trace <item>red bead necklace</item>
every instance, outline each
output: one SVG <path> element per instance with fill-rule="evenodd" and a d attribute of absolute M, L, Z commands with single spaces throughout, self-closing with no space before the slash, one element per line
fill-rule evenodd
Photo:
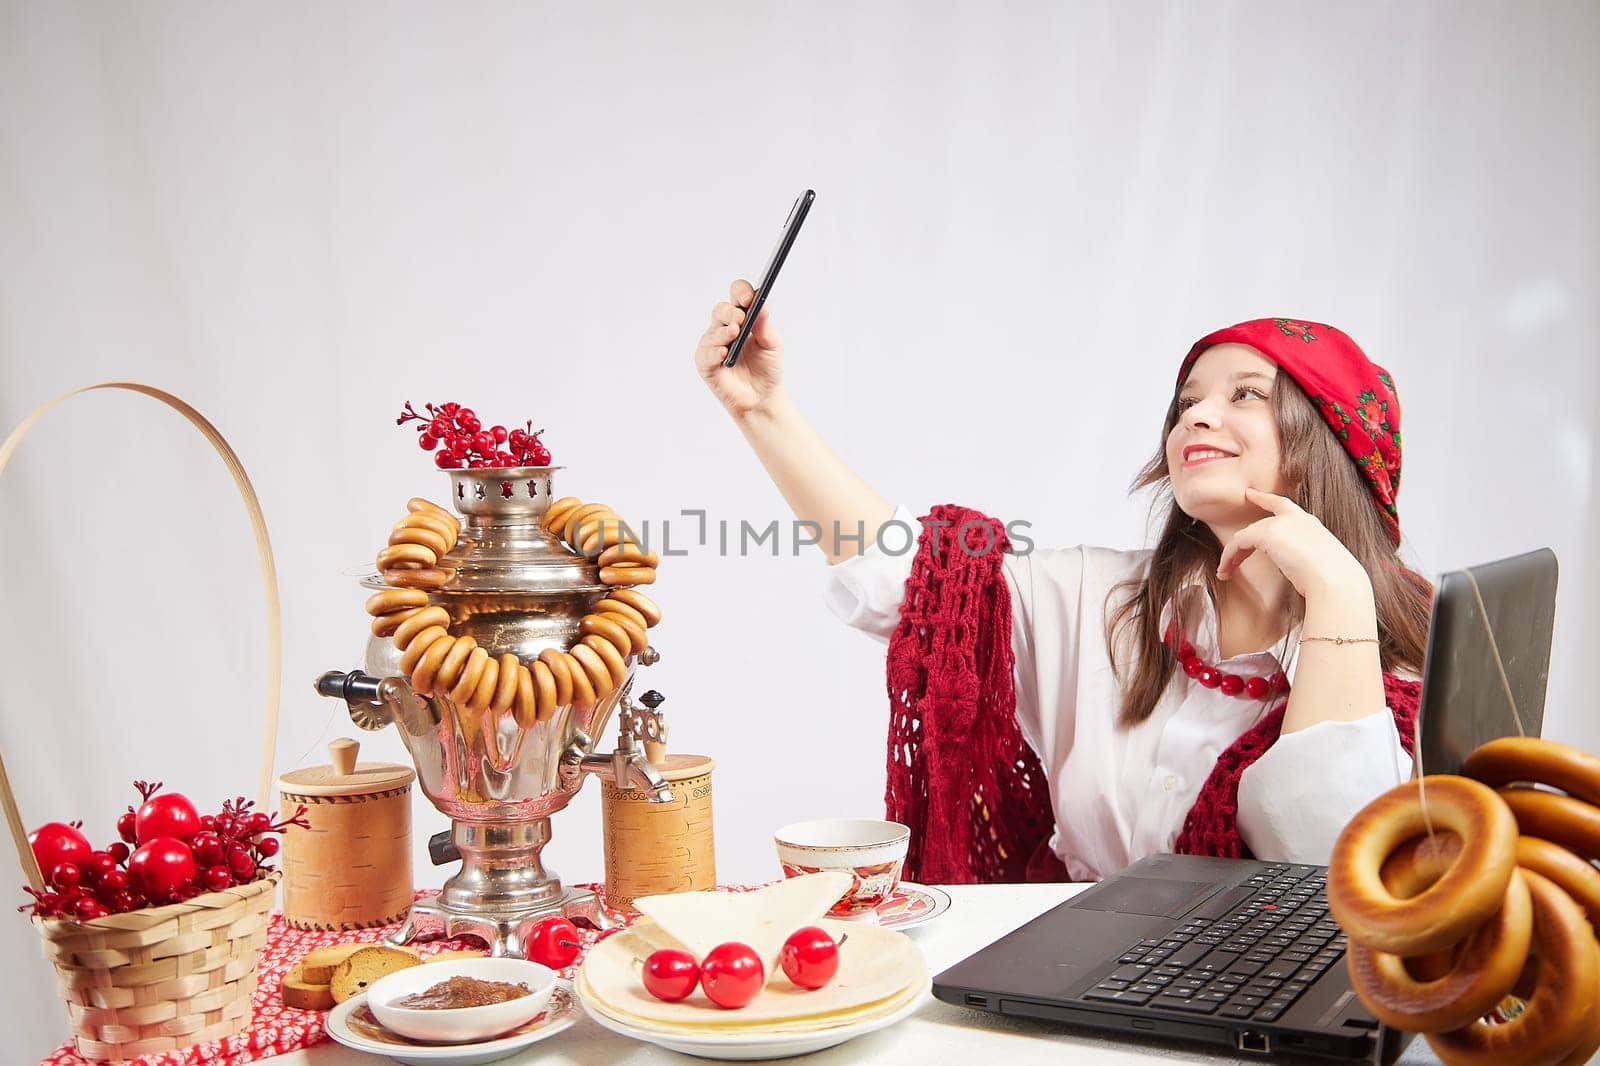
<path fill-rule="evenodd" d="M 1245 677 L 1221 670 L 1201 659 L 1192 644 L 1185 638 L 1177 650 L 1178 663 L 1186 675 L 1208 688 L 1219 689 L 1227 695 L 1259 700 L 1275 694 L 1286 694 L 1291 690 L 1288 678 L 1282 670 L 1267 676 Z"/>

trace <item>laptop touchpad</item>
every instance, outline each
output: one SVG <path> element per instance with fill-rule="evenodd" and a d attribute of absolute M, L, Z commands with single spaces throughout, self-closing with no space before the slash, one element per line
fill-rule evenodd
<path fill-rule="evenodd" d="M 1196 882 L 1154 879 L 1125 876 L 1107 881 L 1096 889 L 1084 893 L 1071 904 L 1072 908 L 1152 916 L 1175 917 L 1182 915 L 1196 900 L 1218 888 L 1216 882 Z"/>

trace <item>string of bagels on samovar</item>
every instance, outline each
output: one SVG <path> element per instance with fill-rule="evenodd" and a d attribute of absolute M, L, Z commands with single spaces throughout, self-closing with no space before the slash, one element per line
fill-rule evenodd
<path fill-rule="evenodd" d="M 408 500 L 408 513 L 394 527 L 376 563 L 387 588 L 371 595 L 366 604 L 375 636 L 388 637 L 401 655 L 399 669 L 415 692 L 423 696 L 445 696 L 472 715 L 490 714 L 491 723 L 510 710 L 523 729 L 547 720 L 566 704 L 583 713 L 627 682 L 627 657 L 644 652 L 649 630 L 662 620 L 658 605 L 631 586 L 654 583 L 659 555 L 640 546 L 623 520 L 609 506 L 567 496 L 552 503 L 540 522 L 541 527 L 598 562 L 600 581 L 611 589 L 579 622 L 579 638 L 566 650 L 546 649 L 526 664 L 510 651 L 494 659 L 471 637 L 450 634 L 450 612 L 429 602 L 428 591 L 442 588 L 452 577 L 450 553 L 460 535 L 460 522 L 443 508 L 421 497 Z"/>

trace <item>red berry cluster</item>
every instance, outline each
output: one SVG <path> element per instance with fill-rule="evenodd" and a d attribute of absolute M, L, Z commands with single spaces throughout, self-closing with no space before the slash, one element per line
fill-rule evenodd
<path fill-rule="evenodd" d="M 470 468 L 475 469 L 550 465 L 552 455 L 540 439 L 544 430 L 533 431 L 531 420 L 522 428 L 508 430 L 503 424 L 484 428 L 473 410 L 454 403 L 424 404 L 426 414 L 418 413 L 408 400 L 396 421 L 397 426 L 416 421 L 419 446 L 426 451 L 435 452 L 435 465 L 442 469 Z"/>
<path fill-rule="evenodd" d="M 309 828 L 303 805 L 287 820 L 253 810 L 254 803 L 242 797 L 223 803 L 219 814 L 200 815 L 191 801 L 180 793 L 159 793 L 162 783 L 133 782 L 144 801 L 137 811 L 131 805 L 116 823 L 121 840 L 96 851 L 80 831 L 82 822 L 46 824 L 29 835 L 29 843 L 49 887 L 43 891 L 24 888 L 35 900 L 18 908 L 38 917 L 86 921 L 103 916 L 186 900 L 204 892 L 219 891 L 267 876 L 273 868 L 266 863 L 281 849 L 277 835 L 292 826 Z"/>

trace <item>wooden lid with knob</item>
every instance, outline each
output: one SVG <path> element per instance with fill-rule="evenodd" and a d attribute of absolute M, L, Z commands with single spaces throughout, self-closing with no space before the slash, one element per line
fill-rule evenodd
<path fill-rule="evenodd" d="M 350 738 L 339 738 L 328 744 L 332 764 L 291 771 L 282 775 L 277 782 L 278 790 L 306 796 L 364 795 L 409 786 L 415 778 L 415 771 L 409 766 L 386 763 L 356 763 L 360 743 Z"/>

